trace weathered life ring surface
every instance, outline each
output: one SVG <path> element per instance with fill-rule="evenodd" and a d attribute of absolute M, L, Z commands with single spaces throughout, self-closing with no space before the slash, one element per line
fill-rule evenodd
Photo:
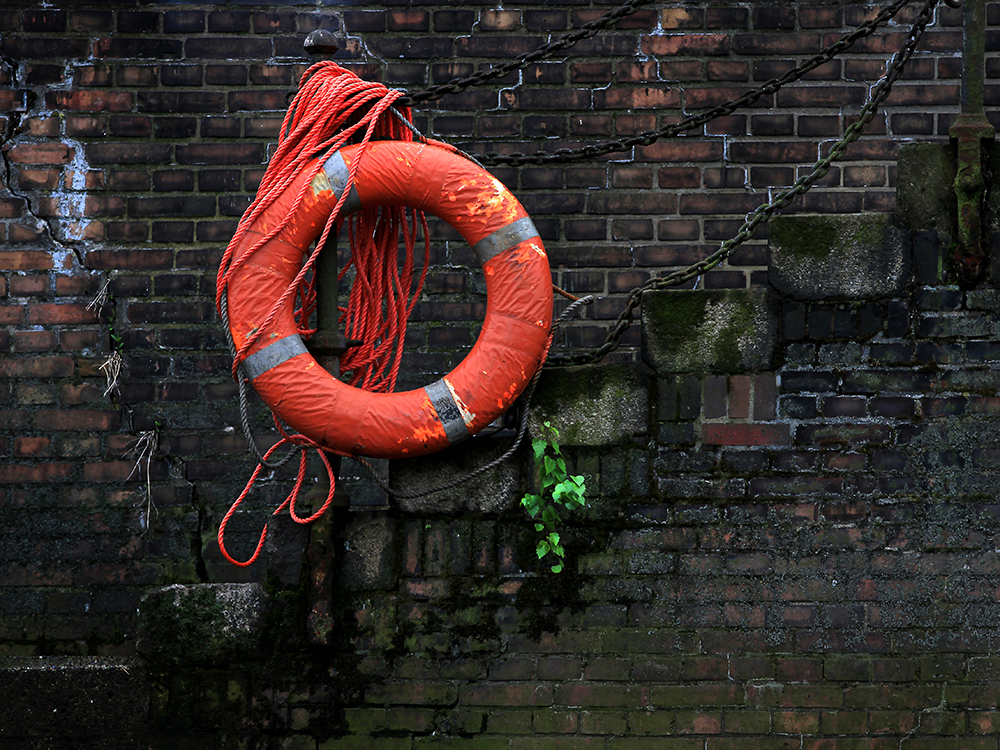
<path fill-rule="evenodd" d="M 249 350 L 241 366 L 264 402 L 293 429 L 328 448 L 349 454 L 383 458 L 413 457 L 437 451 L 473 435 L 501 415 L 521 393 L 541 363 L 551 327 L 553 302 L 550 269 L 541 239 L 523 207 L 497 179 L 464 157 L 432 144 L 395 141 L 373 141 L 359 154 L 359 146 L 349 146 L 322 158 L 323 166 L 305 189 L 305 201 L 282 231 L 256 251 L 234 274 L 227 289 L 231 335 L 238 349 L 262 321 L 302 266 L 306 252 L 322 230 L 345 187 L 353 160 L 360 158 L 353 186 L 340 215 L 378 205 L 405 205 L 437 216 L 455 228 L 474 250 L 481 263 L 487 287 L 487 309 L 481 333 L 467 357 L 449 374 L 422 389 L 395 393 L 372 393 L 344 384 L 325 371 L 308 352 L 293 319 L 293 300 L 287 302 Z M 307 179 L 298 178 L 252 225 L 232 257 L 235 262 L 287 215 Z"/>

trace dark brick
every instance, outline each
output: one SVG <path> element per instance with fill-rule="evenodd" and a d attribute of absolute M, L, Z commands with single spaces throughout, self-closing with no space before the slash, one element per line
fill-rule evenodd
<path fill-rule="evenodd" d="M 836 397 L 828 397 L 823 399 L 822 414 L 826 417 L 863 417 L 867 415 L 867 408 L 866 399 L 859 397 L 838 396 Z"/>
<path fill-rule="evenodd" d="M 73 10 L 71 20 L 71 28 L 76 31 L 107 31 L 111 30 L 113 23 L 113 14 L 111 11 L 99 10 Z"/>
<path fill-rule="evenodd" d="M 94 47 L 96 56 L 102 58 L 137 58 L 145 60 L 150 59 L 178 59 L 184 56 L 183 44 L 180 40 L 168 39 L 158 39 L 146 37 L 116 37 L 98 39 Z"/>
<path fill-rule="evenodd" d="M 207 14 L 208 30 L 211 33 L 237 33 L 250 31 L 250 13 L 246 11 L 212 11 Z"/>
<path fill-rule="evenodd" d="M 25 69 L 25 84 L 30 85 L 48 85 L 62 82 L 65 71 L 64 66 L 52 65 L 27 65 Z M 110 84 L 110 70 L 105 70 L 95 71 L 96 75 L 92 83 L 81 83 L 79 77 L 76 78 L 76 85 L 85 85 L 106 86 Z M 45 101 L 59 101 L 54 97 L 47 95 Z"/>
<path fill-rule="evenodd" d="M 26 60 L 35 59 L 62 59 L 85 58 L 90 56 L 88 40 L 59 37 L 7 37 L 4 41 L 4 53 L 16 59 Z"/>
<path fill-rule="evenodd" d="M 192 86 L 200 86 L 202 81 L 202 66 L 196 65 L 164 65 L 160 67 L 160 79 L 162 84 L 167 85 Z"/>
<path fill-rule="evenodd" d="M 839 380 L 836 374 L 828 372 L 792 371 L 784 373 L 781 378 L 781 391 L 786 392 L 804 391 L 813 392 L 831 392 L 835 391 Z"/>
<path fill-rule="evenodd" d="M 816 397 L 784 397 L 779 400 L 779 408 L 778 412 L 783 418 L 796 419 L 811 419 L 816 418 L 819 414 Z"/>
<path fill-rule="evenodd" d="M 138 111 L 145 112 L 161 113 L 168 112 L 176 113 L 183 112 L 215 112 L 224 110 L 225 94 L 217 92 L 187 91 L 182 92 L 162 91 L 140 92 L 137 96 Z"/>
<path fill-rule="evenodd" d="M 184 43 L 184 53 L 186 58 L 209 60 L 215 59 L 228 60 L 247 60 L 256 61 L 268 59 L 271 55 L 271 45 L 270 40 L 250 38 L 226 37 L 196 37 L 187 39 Z"/>
<path fill-rule="evenodd" d="M 709 8 L 705 10 L 705 27 L 712 29 L 730 28 L 737 29 L 744 29 L 748 27 L 749 16 L 748 12 L 745 8 L 737 7 L 725 7 L 719 7 Z"/>
<path fill-rule="evenodd" d="M 117 18 L 117 31 L 120 33 L 152 33 L 157 31 L 159 27 L 160 14 L 152 11 L 119 11 Z"/>
<path fill-rule="evenodd" d="M 169 11 L 164 12 L 162 17 L 163 31 L 166 33 L 199 33 L 204 31 L 205 27 L 205 15 L 203 11 L 197 10 L 181 10 Z"/>

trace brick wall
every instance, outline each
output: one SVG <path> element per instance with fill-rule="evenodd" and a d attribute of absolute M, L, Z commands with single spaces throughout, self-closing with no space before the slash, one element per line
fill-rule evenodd
<path fill-rule="evenodd" d="M 450 512 L 446 503 L 386 512 L 368 483 L 355 482 L 349 538 L 369 540 L 383 557 L 345 556 L 342 592 L 330 606 L 359 628 L 318 653 L 358 653 L 346 673 L 366 689 L 356 695 L 313 675 L 307 692 L 288 695 L 290 680 L 240 676 L 238 697 L 252 715 L 266 685 L 269 716 L 225 731 L 288 736 L 286 747 L 337 747 L 377 736 L 378 747 L 406 747 L 433 732 L 497 747 L 741 747 L 825 747 L 844 735 L 860 747 L 994 748 L 995 443 L 997 306 L 990 287 L 965 292 L 912 259 L 941 256 L 938 240 L 913 224 L 904 286 L 865 298 L 779 299 L 773 360 L 734 371 L 642 369 L 638 325 L 611 359 L 650 401 L 645 418 L 612 442 L 573 447 L 574 465 L 591 478 L 595 508 L 574 534 L 571 570 L 559 581 L 533 576 L 530 531 L 506 495 Z M 264 581 L 270 561 L 244 571 L 224 563 L 213 540 L 218 523 L 250 472 L 213 293 L 218 259 L 263 172 L 289 93 L 308 63 L 301 44 L 308 31 L 327 27 L 347 40 L 337 60 L 362 76 L 413 90 L 501 62 L 597 17 L 604 9 L 569 4 L 385 6 L 66 3 L 43 9 L 14 1 L 0 8 L 3 164 L 0 221 L 0 655 L 134 653 L 137 602 L 145 590 L 168 583 Z M 701 258 L 735 233 L 745 215 L 830 150 L 905 35 L 912 11 L 798 83 L 693 134 L 583 163 L 493 169 L 525 204 L 542 234 L 560 287 L 601 297 L 555 344 L 556 356 L 599 345 L 630 287 Z M 777 76 L 871 15 L 877 5 L 826 2 L 693 2 L 650 7 L 556 59 L 414 111 L 420 129 L 476 153 L 545 150 L 602 141 L 655 128 Z M 944 142 L 959 109 L 961 12 L 943 6 L 885 110 L 822 183 L 785 213 L 891 213 L 896 206 L 897 149 L 908 140 Z M 457 365 L 476 336 L 484 295 L 467 249 L 442 233 L 435 241 L 426 289 L 408 333 L 404 383 L 425 383 Z M 775 270 L 766 229 L 700 282 L 709 290 L 763 291 Z M 279 473 L 233 522 L 233 545 L 244 557 L 289 483 Z M 1000 3 L 988 3 L 987 103 L 994 118 L 995 49 Z M 103 365 L 118 350 L 127 368 L 117 391 L 107 393 Z M 188 712 L 183 694 L 167 690 L 154 715 L 171 718 Z M 525 455 L 510 469 L 508 489 L 523 490 L 531 468 Z M 158 448 L 147 469 L 135 450 L 144 435 Z M 254 421 L 266 442 L 269 421 L 258 412 Z M 343 697 L 331 715 L 323 691 Z"/>

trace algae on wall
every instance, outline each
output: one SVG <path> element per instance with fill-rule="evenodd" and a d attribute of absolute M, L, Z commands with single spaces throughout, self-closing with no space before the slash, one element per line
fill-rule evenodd
<path fill-rule="evenodd" d="M 644 293 L 642 302 L 643 358 L 658 373 L 697 372 L 728 372 L 769 369 L 772 365 L 777 336 L 777 316 L 771 296 L 763 289 L 737 290 L 680 290 Z"/>

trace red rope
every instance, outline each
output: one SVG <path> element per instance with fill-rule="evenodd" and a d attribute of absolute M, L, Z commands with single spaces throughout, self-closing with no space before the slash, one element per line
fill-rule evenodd
<path fill-rule="evenodd" d="M 312 269 L 329 235 L 347 224 L 352 258 L 339 273 L 342 280 L 353 268 L 353 284 L 346 307 L 340 307 L 340 323 L 347 338 L 363 342 L 340 357 L 341 371 L 348 374 L 348 383 L 364 390 L 386 392 L 395 389 L 408 319 L 421 292 L 429 260 L 429 233 L 423 213 L 400 207 L 367 207 L 345 219 L 339 217 L 370 139 L 412 140 L 412 134 L 388 108 L 404 94 L 377 83 L 365 81 L 328 60 L 312 65 L 301 78 L 300 87 L 284 119 L 278 144 L 252 203 L 243 216 L 222 258 L 217 284 L 217 306 L 221 315 L 221 303 L 234 273 L 287 225 L 324 161 L 315 156 L 334 151 L 360 138 L 361 148 L 350 166 L 348 183 L 307 260 L 257 328 L 238 349 L 233 364 L 233 377 L 248 351 L 289 299 L 295 298 L 295 320 L 301 335 L 306 338 L 316 331 L 308 323 L 317 303 Z M 329 449 L 300 435 L 284 435 L 264 456 L 265 461 L 278 446 L 287 443 L 303 446 L 296 486 L 275 513 L 287 508 L 295 521 L 306 524 L 323 514 L 333 499 L 335 478 L 325 453 Z M 320 454 L 330 476 L 330 492 L 324 507 L 304 520 L 295 515 L 294 506 L 303 482 L 307 451 L 311 446 Z M 305 169 L 308 177 L 294 200 L 292 211 L 235 261 L 233 256 L 253 222 L 282 194 Z M 235 565 L 246 566 L 255 561 L 265 542 L 266 526 L 250 561 L 238 562 L 227 553 L 223 540 L 224 530 L 234 512 L 250 492 L 264 465 L 258 464 L 245 489 L 221 522 L 218 539 L 223 556 Z M 424 257 L 419 277 L 415 280 L 414 249 L 418 223 L 424 238 Z M 409 108 L 399 107 L 400 114 L 409 121 Z"/>

